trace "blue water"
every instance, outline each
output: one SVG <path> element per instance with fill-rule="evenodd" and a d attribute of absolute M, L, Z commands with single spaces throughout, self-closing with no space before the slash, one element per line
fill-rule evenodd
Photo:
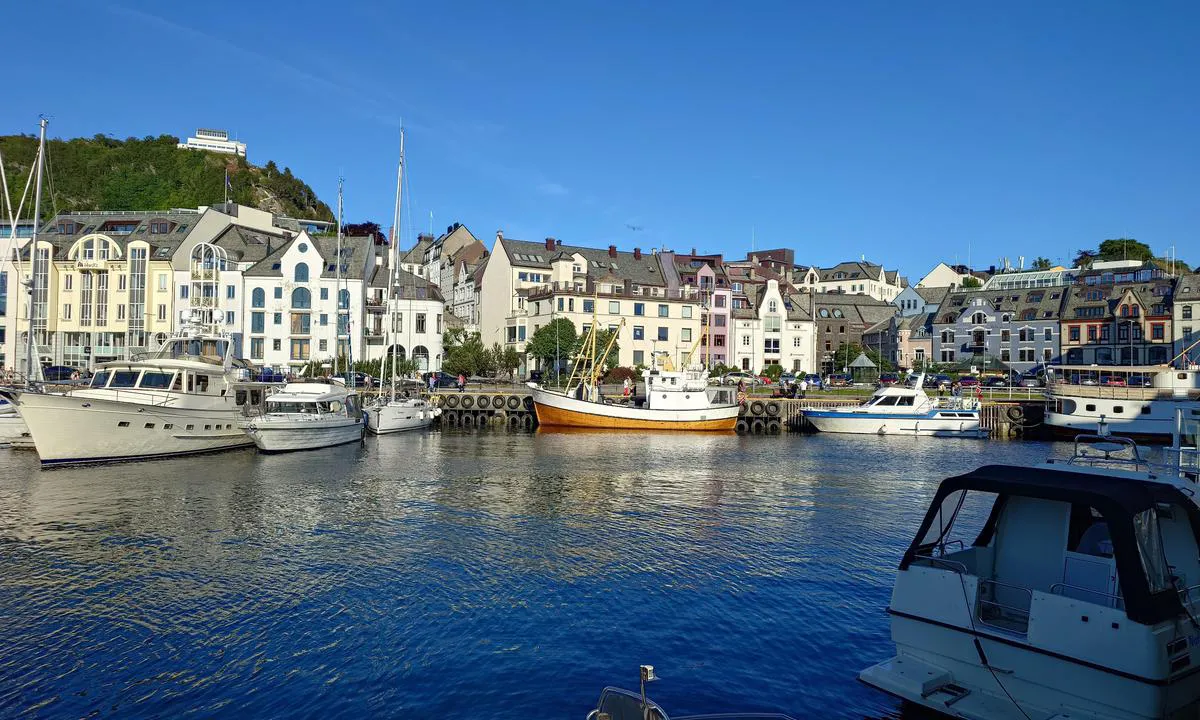
<path fill-rule="evenodd" d="M 885 609 L 898 560 L 941 477 L 991 462 L 1034 463 L 1065 448 L 1044 444 L 865 436 L 757 437 L 679 435 L 448 433 L 370 438 L 366 444 L 276 457 L 244 451 L 194 459 L 39 472 L 32 454 L 0 450 L 0 717 L 297 717 L 584 718 L 605 684 L 636 687 L 638 664 L 653 663 L 662 679 L 651 694 L 673 714 L 750 710 L 787 712 L 797 717 L 896 717 L 901 704 L 855 681 L 857 671 L 892 654 Z"/>

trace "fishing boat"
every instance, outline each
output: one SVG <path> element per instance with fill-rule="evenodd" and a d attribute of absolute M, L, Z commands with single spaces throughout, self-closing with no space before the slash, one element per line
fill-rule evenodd
<path fill-rule="evenodd" d="M 611 686 L 604 688 L 595 708 L 587 714 L 587 720 L 670 720 L 665 710 L 646 695 L 646 684 L 659 679 L 652 665 L 641 665 L 640 670 L 640 686 L 637 692 Z M 675 716 L 675 720 L 792 720 L 789 716 L 777 713 L 749 713 L 739 712 L 701 715 Z"/>
<path fill-rule="evenodd" d="M 596 347 L 599 323 L 594 321 L 584 341 L 585 350 L 576 360 L 564 391 L 553 390 L 528 382 L 539 426 L 616 429 L 705 431 L 730 431 L 735 429 L 740 409 L 732 389 L 708 386 L 708 370 L 691 362 L 691 353 L 683 370 L 675 370 L 666 353 L 653 356 L 651 367 L 642 372 L 645 396 L 618 402 L 603 397 L 599 388 L 599 379 L 617 335 L 614 331 L 607 347 L 599 354 Z"/>
<path fill-rule="evenodd" d="M 989 465 L 942 482 L 910 546 L 901 559 L 889 607 L 896 656 L 861 672 L 859 680 L 913 703 L 959 718 L 1088 718 L 1124 719 L 1196 717 L 1200 712 L 1200 511 L 1196 501 L 1195 448 L 1181 448 L 1180 457 L 1190 456 L 1191 473 L 1182 461 L 1165 468 L 1150 465 L 1135 442 L 1102 431 L 1077 437 L 1073 457 L 1032 466 Z"/>
<path fill-rule="evenodd" d="M 398 379 L 396 369 L 397 354 L 394 350 L 395 344 L 392 334 L 396 325 L 396 298 L 395 289 L 398 282 L 399 265 L 396 250 L 400 224 L 404 162 L 404 132 L 401 128 L 400 141 L 400 158 L 398 166 L 397 183 L 393 225 L 396 230 L 393 242 L 389 243 L 388 264 L 391 274 L 388 290 L 387 304 L 389 316 L 386 346 L 390 349 L 381 369 L 387 370 L 389 390 L 387 395 L 381 393 L 365 405 L 363 411 L 367 429 L 374 434 L 387 434 L 429 427 L 442 411 L 424 399 L 397 397 L 396 390 Z"/>
<path fill-rule="evenodd" d="M 310 382 L 288 383 L 278 392 L 266 398 L 265 412 L 242 421 L 238 424 L 260 451 L 270 453 L 317 449 L 360 441 L 365 430 L 357 395 L 336 378 L 332 383 Z"/>
<path fill-rule="evenodd" d="M 1139 366 L 1059 366 L 1047 375 L 1047 402 L 1044 424 L 1057 436 L 1069 438 L 1103 421 L 1110 427 L 1113 434 L 1145 443 L 1165 443 L 1170 441 L 1175 428 L 1176 409 L 1200 408 L 1200 367 L 1190 364 L 1179 368 L 1168 365 Z"/>
<path fill-rule="evenodd" d="M 805 409 L 802 414 L 818 431 L 834 433 L 914 435 L 944 437 L 985 437 L 989 434 L 980 427 L 979 400 L 968 397 L 932 398 L 922 389 L 924 374 L 918 376 L 913 387 L 894 385 L 882 387 L 860 405 L 820 409 Z"/>

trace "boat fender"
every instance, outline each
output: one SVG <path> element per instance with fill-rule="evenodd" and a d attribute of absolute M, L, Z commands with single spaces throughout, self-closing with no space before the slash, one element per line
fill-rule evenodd
<path fill-rule="evenodd" d="M 773 419 L 768 421 L 766 430 L 768 434 L 773 435 L 780 434 L 781 430 L 781 425 L 778 419 Z"/>
<path fill-rule="evenodd" d="M 460 404 L 462 408 L 469 409 L 475 406 L 475 398 L 470 395 L 465 395 L 460 398 Z"/>
<path fill-rule="evenodd" d="M 507 428 L 514 430 L 520 428 L 522 422 L 520 416 L 514 414 L 507 417 Z"/>
<path fill-rule="evenodd" d="M 765 407 L 763 401 L 754 401 L 749 405 L 750 414 L 758 416 L 759 415 L 763 415 Z"/>
<path fill-rule="evenodd" d="M 744 434 L 748 432 L 749 428 L 749 423 L 744 419 L 739 419 L 736 423 L 735 429 L 738 434 Z"/>
<path fill-rule="evenodd" d="M 751 424 L 751 430 L 753 434 L 762 434 L 765 428 L 765 424 L 763 420 L 759 419 L 754 419 Z"/>
<path fill-rule="evenodd" d="M 507 398 L 506 402 L 508 409 L 513 410 L 519 409 L 521 405 L 521 401 L 519 397 L 515 395 L 511 395 Z"/>
<path fill-rule="evenodd" d="M 474 415 L 470 413 L 463 413 L 461 420 L 461 426 L 464 428 L 473 428 L 475 423 L 474 422 Z"/>
<path fill-rule="evenodd" d="M 455 395 L 449 395 L 444 398 L 445 403 L 446 407 L 451 408 L 457 408 L 460 403 L 460 398 Z"/>
<path fill-rule="evenodd" d="M 526 414 L 523 419 L 523 425 L 526 430 L 532 430 L 534 426 L 534 416 L 530 414 Z"/>
<path fill-rule="evenodd" d="M 781 406 L 779 402 L 775 401 L 770 401 L 765 404 L 765 411 L 767 416 L 774 417 L 780 416 Z"/>
<path fill-rule="evenodd" d="M 1024 420 L 1024 409 L 1019 405 L 1013 405 L 1006 410 L 1006 414 L 1009 420 L 1015 423 L 1022 423 Z"/>

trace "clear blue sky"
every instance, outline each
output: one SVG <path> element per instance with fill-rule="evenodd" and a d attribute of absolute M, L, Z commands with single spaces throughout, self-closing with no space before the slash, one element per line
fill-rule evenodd
<path fill-rule="evenodd" d="M 399 117 L 406 124 L 411 193 L 403 227 L 409 245 L 416 230 L 461 221 L 490 246 L 498 227 L 508 236 L 536 240 L 550 235 L 581 244 L 743 253 L 751 247 L 795 247 L 798 262 L 826 264 L 863 255 L 917 277 L 939 259 L 989 265 L 1002 255 L 1065 258 L 1108 237 L 1131 236 L 1200 263 L 1200 42 L 1200 4 L 1193 2 L 818 3 L 638 2 L 342 2 L 234 3 L 48 1 L 7 5 L 4 24 L 21 40 L 9 47 L 0 133 L 35 130 L 37 113 L 49 114 L 54 136 L 187 134 L 197 126 L 228 128 L 249 144 L 251 161 L 289 166 L 333 206 L 338 173 L 346 176 L 346 220 L 390 223 Z"/>

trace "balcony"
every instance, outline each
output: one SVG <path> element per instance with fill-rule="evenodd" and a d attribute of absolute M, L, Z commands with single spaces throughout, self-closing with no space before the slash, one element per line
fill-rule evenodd
<path fill-rule="evenodd" d="M 382 313 L 386 311 L 386 305 L 385 300 L 373 298 L 367 298 L 365 302 L 366 310 L 372 313 Z"/>

